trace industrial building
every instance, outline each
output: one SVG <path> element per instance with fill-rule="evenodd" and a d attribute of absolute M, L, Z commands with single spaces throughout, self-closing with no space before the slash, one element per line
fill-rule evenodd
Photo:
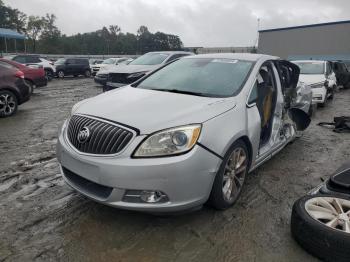
<path fill-rule="evenodd" d="M 261 30 L 259 32 L 258 53 L 274 55 L 288 59 L 313 59 L 336 60 L 350 60 L 350 20 L 327 23 L 315 24 L 300 26 Z"/>

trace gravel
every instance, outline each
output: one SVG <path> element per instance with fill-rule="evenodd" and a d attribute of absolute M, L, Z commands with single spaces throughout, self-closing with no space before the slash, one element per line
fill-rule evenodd
<path fill-rule="evenodd" d="M 103 92 L 91 79 L 79 78 L 61 80 L 54 79 L 47 87 L 36 89 L 30 101 L 20 106 L 17 114 L 13 117 L 0 120 L 0 261 L 258 261 L 317 261 L 300 248 L 292 239 L 290 233 L 290 222 L 291 208 L 294 201 L 327 178 L 336 168 L 350 159 L 350 134 L 338 134 L 316 125 L 319 121 L 331 121 L 336 115 L 350 115 L 350 90 L 340 90 L 335 97 L 325 108 L 319 109 L 310 126 L 299 139 L 289 145 L 271 160 L 249 175 L 247 183 L 237 204 L 226 211 L 216 211 L 207 207 L 192 213 L 163 217 L 119 210 L 96 203 L 75 192 L 65 184 L 60 174 L 55 152 L 58 130 L 76 102 Z"/>

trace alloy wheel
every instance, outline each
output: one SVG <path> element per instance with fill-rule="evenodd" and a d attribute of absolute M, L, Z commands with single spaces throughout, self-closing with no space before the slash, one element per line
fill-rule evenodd
<path fill-rule="evenodd" d="M 16 109 L 16 101 L 14 97 L 11 95 L 6 93 L 0 95 L 0 115 L 8 116 L 12 114 Z"/>
<path fill-rule="evenodd" d="M 342 231 L 350 234 L 350 200 L 347 200 L 334 197 L 315 197 L 317 198 L 312 198 L 308 200 L 305 204 L 305 208 L 308 213 L 312 218 L 329 227 L 333 229 Z"/>
<path fill-rule="evenodd" d="M 222 190 L 225 201 L 232 202 L 237 197 L 241 190 L 243 185 L 248 165 L 248 159 L 246 153 L 244 149 L 238 146 L 231 154 L 227 162 L 224 170 L 223 181 L 223 185 Z"/>

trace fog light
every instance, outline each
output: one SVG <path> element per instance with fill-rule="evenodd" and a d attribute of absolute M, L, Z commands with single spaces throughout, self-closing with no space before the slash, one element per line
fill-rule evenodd
<path fill-rule="evenodd" d="M 142 191 L 140 195 L 141 200 L 148 203 L 154 203 L 161 202 L 167 196 L 160 191 Z"/>

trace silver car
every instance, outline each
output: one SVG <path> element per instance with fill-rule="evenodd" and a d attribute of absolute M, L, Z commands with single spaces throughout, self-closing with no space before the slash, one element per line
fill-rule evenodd
<path fill-rule="evenodd" d="M 297 130 L 305 130 L 311 119 L 300 109 L 290 108 L 291 103 L 284 102 L 295 96 L 299 72 L 298 66 L 271 56 L 252 54 L 211 54 L 186 57 L 164 66 L 130 85 L 80 102 L 73 107 L 70 118 L 64 123 L 57 145 L 57 154 L 63 176 L 68 184 L 79 192 L 96 201 L 118 208 L 150 212 L 167 212 L 187 210 L 196 208 L 208 202 L 217 209 L 225 209 L 234 204 L 239 196 L 245 181 L 247 174 L 276 154 L 295 138 Z"/>

